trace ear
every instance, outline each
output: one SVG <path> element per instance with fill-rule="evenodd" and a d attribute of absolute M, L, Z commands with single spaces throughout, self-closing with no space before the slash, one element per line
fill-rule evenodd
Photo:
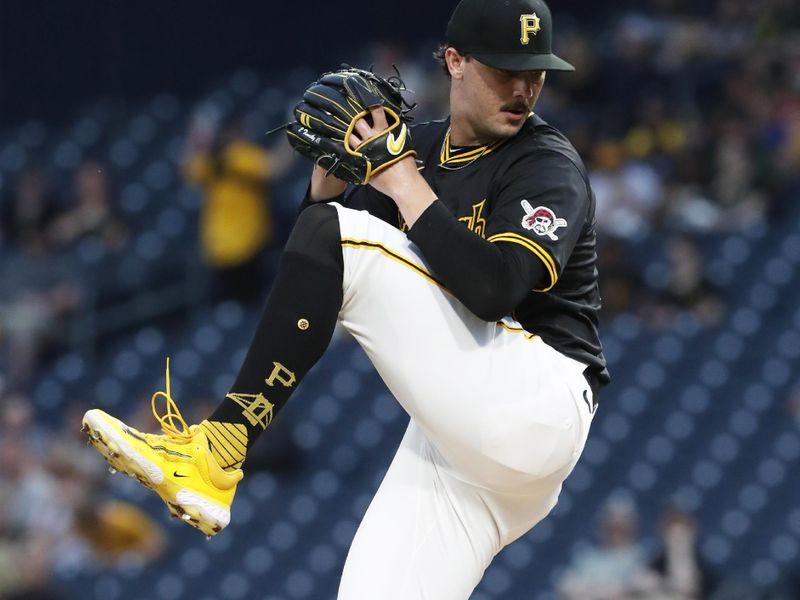
<path fill-rule="evenodd" d="M 468 58 L 461 54 L 453 47 L 448 47 L 445 52 L 444 58 L 451 76 L 454 79 L 462 79 L 463 77 L 464 64 Z"/>

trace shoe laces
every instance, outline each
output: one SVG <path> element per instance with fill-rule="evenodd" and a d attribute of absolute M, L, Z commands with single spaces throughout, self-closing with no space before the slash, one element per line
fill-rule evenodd
<path fill-rule="evenodd" d="M 170 373 L 169 367 L 170 363 L 169 357 L 166 358 L 166 370 L 165 377 L 166 387 L 165 391 L 158 391 L 154 393 L 151 399 L 151 407 L 154 416 L 159 423 L 163 432 L 174 441 L 185 442 L 192 440 L 192 434 L 188 425 L 182 416 L 175 402 L 171 396 Z M 166 403 L 166 412 L 161 415 L 158 407 L 158 401 L 162 397 Z"/>

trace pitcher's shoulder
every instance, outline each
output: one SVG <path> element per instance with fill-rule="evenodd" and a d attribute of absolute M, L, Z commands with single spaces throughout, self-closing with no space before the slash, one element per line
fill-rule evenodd
<path fill-rule="evenodd" d="M 519 146 L 520 150 L 526 153 L 540 154 L 553 153 L 560 154 L 571 161 L 584 176 L 587 172 L 584 163 L 575 147 L 561 131 L 534 113 L 526 122 L 520 133 Z"/>

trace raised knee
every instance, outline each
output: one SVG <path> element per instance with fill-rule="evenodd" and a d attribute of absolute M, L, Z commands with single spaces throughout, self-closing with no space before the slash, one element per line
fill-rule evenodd
<path fill-rule="evenodd" d="M 337 209 L 327 204 L 320 203 L 308 207 L 300 213 L 284 250 L 302 254 L 319 259 L 329 258 L 337 266 L 341 267 L 341 235 Z"/>

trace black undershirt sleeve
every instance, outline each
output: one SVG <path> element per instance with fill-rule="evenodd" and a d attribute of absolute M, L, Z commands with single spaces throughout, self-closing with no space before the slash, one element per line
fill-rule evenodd
<path fill-rule="evenodd" d="M 511 314 L 528 293 L 548 277 L 544 265 L 525 249 L 515 244 L 496 244 L 488 242 L 468 229 L 451 214 L 442 202 L 437 200 L 425 210 L 408 232 L 409 239 L 417 245 L 430 265 L 434 274 L 453 294 L 461 303 L 482 320 L 494 321 Z"/>
<path fill-rule="evenodd" d="M 336 202 L 342 203 L 345 197 L 345 192 L 336 196 L 327 199 L 316 201 L 311 200 L 311 186 L 310 181 L 305 195 L 297 211 L 298 215 L 307 208 L 315 204 L 324 204 Z"/>

